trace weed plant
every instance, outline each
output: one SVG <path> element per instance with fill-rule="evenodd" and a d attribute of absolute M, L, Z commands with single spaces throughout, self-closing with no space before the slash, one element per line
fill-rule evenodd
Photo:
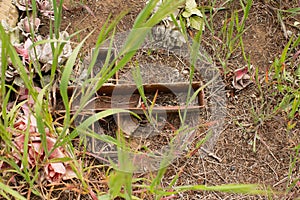
<path fill-rule="evenodd" d="M 71 162 L 71 166 L 81 183 L 83 192 L 90 192 L 92 189 L 89 181 L 85 179 L 85 174 L 91 167 L 85 166 L 77 156 L 72 141 L 82 134 L 116 144 L 121 148 L 125 145 L 120 138 L 115 138 L 108 136 L 100 136 L 89 129 L 90 125 L 98 120 L 128 110 L 110 109 L 96 114 L 83 121 L 79 126 L 73 127 L 72 124 L 89 100 L 101 86 L 119 70 L 123 68 L 131 59 L 142 44 L 145 38 L 153 26 L 160 22 L 163 18 L 171 14 L 178 6 L 184 4 L 184 0 L 175 1 L 166 0 L 157 12 L 150 17 L 152 11 L 159 0 L 151 0 L 138 16 L 120 54 L 110 63 L 109 59 L 113 47 L 111 42 L 106 61 L 101 71 L 93 78 L 87 80 L 82 84 L 87 90 L 81 91 L 82 97 L 78 110 L 72 114 L 70 106 L 74 97 L 69 98 L 67 90 L 73 68 L 79 56 L 82 46 L 91 33 L 78 44 L 64 66 L 58 66 L 58 58 L 66 42 L 58 39 L 62 17 L 62 7 L 63 1 L 53 1 L 55 21 L 49 27 L 51 39 L 34 43 L 33 48 L 42 43 L 50 42 L 52 46 L 53 61 L 50 80 L 48 84 L 42 83 L 42 90 L 39 92 L 35 89 L 31 73 L 29 76 L 13 45 L 9 41 L 9 37 L 0 24 L 0 38 L 2 42 L 1 105 L 1 114 L 0 131 L 3 147 L 1 152 L 5 154 L 11 154 L 13 149 L 18 151 L 12 142 L 12 136 L 8 129 L 13 129 L 15 116 L 22 103 L 14 105 L 8 113 L 6 109 L 11 98 L 11 93 L 16 92 L 13 86 L 5 84 L 5 72 L 9 61 L 16 68 L 35 103 L 35 108 L 31 111 L 37 120 L 38 131 L 41 135 L 43 148 L 46 154 L 43 162 L 48 162 L 49 155 L 59 146 L 67 147 L 70 152 L 70 157 L 57 159 L 49 162 L 66 161 Z M 161 187 L 161 182 L 168 167 L 163 167 L 152 174 L 152 179 L 134 178 L 133 173 L 127 173 L 121 170 L 128 167 L 126 160 L 126 154 L 120 154 L 119 159 L 124 161 L 116 169 L 114 165 L 109 166 L 106 176 L 108 183 L 109 190 L 104 194 L 100 192 L 95 195 L 100 199 L 113 199 L 117 197 L 128 199 L 139 199 L 132 194 L 133 189 L 144 189 L 148 193 L 153 195 L 156 200 L 182 192 L 196 190 L 229 192 L 255 194 L 265 194 L 265 191 L 258 190 L 256 185 L 233 184 L 216 186 L 194 185 L 174 186 L 180 174 L 175 175 L 169 186 L 165 188 Z M 10 166 L 10 170 L 1 170 L 1 174 L 18 174 L 22 179 L 21 183 L 28 187 L 28 199 L 31 193 L 40 197 L 44 197 L 38 186 L 39 171 L 41 166 L 37 165 L 34 169 L 27 169 L 28 163 L 27 159 L 29 131 L 26 129 L 23 153 L 22 167 L 17 165 L 13 158 L 8 158 L 0 155 L 0 160 Z M 226 50 L 225 58 L 220 58 L 225 69 L 227 60 L 235 49 L 238 42 L 242 47 L 242 35 L 245 31 L 245 24 L 252 2 L 248 0 L 245 6 L 241 0 L 244 16 L 239 20 L 237 13 L 233 13 L 229 24 L 224 25 L 221 36 L 226 42 L 222 48 Z M 64 117 L 62 130 L 56 128 L 49 108 L 50 102 L 49 94 L 56 86 L 55 74 L 58 68 L 62 68 L 62 72 L 59 89 L 66 112 Z M 99 33 L 94 52 L 88 69 L 90 73 L 95 64 L 99 50 L 104 41 L 109 37 L 113 40 L 117 24 L 124 15 L 124 13 L 114 20 L 108 19 Z M 6 182 L 8 177 L 0 176 L 0 194 L 7 199 L 13 197 L 17 199 L 26 199 Z M 53 148 L 48 151 L 46 137 L 45 128 L 56 134 L 58 139 Z M 43 76 L 39 65 L 35 63 L 29 63 L 35 69 L 42 80 Z M 209 30 L 213 31 L 212 26 L 207 19 L 204 19 Z M 199 48 L 200 39 L 191 47 Z M 192 61 L 197 59 L 197 53 L 193 53 Z M 238 34 L 233 35 L 234 23 Z M 294 99 L 299 98 L 298 94 L 292 92 Z M 33 6 L 33 13 L 36 13 L 36 6 Z M 295 113 L 295 108 L 291 113 L 291 118 Z M 75 33 L 69 37 L 73 37 L 79 33 Z M 202 38 L 199 33 L 198 39 Z M 294 107 L 299 108 L 297 103 Z M 34 0 L 32 5 L 36 5 Z M 277 65 L 273 67 L 277 70 Z M 284 87 L 283 91 L 288 90 Z"/>

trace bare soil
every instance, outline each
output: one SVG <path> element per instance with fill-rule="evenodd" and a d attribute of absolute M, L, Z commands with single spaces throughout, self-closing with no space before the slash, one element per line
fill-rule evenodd
<path fill-rule="evenodd" d="M 263 117 L 268 115 L 276 103 L 276 98 L 269 93 L 261 93 L 256 84 L 251 85 L 242 91 L 235 91 L 231 84 L 233 70 L 242 67 L 247 64 L 243 58 L 241 49 L 238 49 L 229 59 L 227 73 L 223 73 L 223 79 L 226 84 L 226 93 L 228 94 L 225 125 L 212 153 L 222 160 L 217 160 L 210 156 L 202 156 L 201 150 L 188 157 L 184 156 L 170 165 L 161 185 L 167 187 L 175 174 L 180 174 L 175 186 L 183 185 L 204 184 L 209 186 L 233 183 L 250 183 L 262 185 L 266 188 L 270 187 L 274 190 L 284 192 L 294 179 L 300 178 L 300 164 L 298 159 L 291 175 L 292 181 L 289 176 L 290 161 L 295 155 L 294 147 L 300 143 L 300 117 L 296 115 L 297 126 L 291 131 L 287 133 L 286 128 L 288 120 L 283 112 L 265 119 Z M 94 46 L 97 39 L 97 34 L 109 16 L 114 20 L 122 11 L 129 11 L 117 26 L 117 32 L 130 30 L 136 17 L 146 3 L 140 0 L 100 0 L 88 0 L 83 2 L 88 8 L 76 1 L 66 4 L 68 10 L 64 10 L 62 24 L 62 29 L 66 29 L 70 33 L 83 30 L 75 40 L 80 41 L 94 29 L 94 33 L 88 39 L 83 52 L 88 52 Z M 281 8 L 272 1 L 261 1 L 254 1 L 246 26 L 246 30 L 243 36 L 244 47 L 246 55 L 250 56 L 251 64 L 259 70 L 260 77 L 264 77 L 266 71 L 271 65 L 276 56 L 280 55 L 288 40 L 285 36 L 280 23 L 277 18 L 276 9 Z M 203 36 L 203 45 L 218 65 L 217 56 L 214 51 L 214 45 L 222 45 L 222 39 L 218 35 L 223 25 L 226 13 L 230 16 L 231 12 L 235 10 L 240 10 L 239 0 L 226 5 L 226 9 L 215 13 L 214 22 L 215 36 L 206 29 Z M 178 194 L 172 199 L 269 199 L 265 196 L 253 195 L 243 195 L 214 192 L 190 191 Z M 72 187 L 66 183 L 56 186 L 58 190 L 52 193 L 52 197 L 60 197 L 60 199 L 89 199 L 88 195 L 80 192 L 80 185 L 74 181 Z M 105 169 L 96 167 L 86 174 L 86 179 L 90 181 L 92 190 L 107 191 L 107 183 L 104 177 Z M 291 188 L 288 194 L 279 194 L 273 195 L 273 199 L 295 199 L 300 198 L 300 185 Z M 285 18 L 287 29 L 298 35 L 300 30 L 290 25 L 293 19 Z M 281 9 L 299 6 L 296 2 L 283 1 Z M 153 199 L 153 196 L 137 191 L 132 193 L 143 199 Z M 87 165 L 95 165 L 100 163 L 92 157 L 84 160 Z M 273 91 L 271 86 L 262 81 L 262 91 Z M 254 140 L 256 144 L 256 152 L 252 151 Z M 46 23 L 42 30 L 46 33 L 48 27 Z M 267 107 L 267 102 L 274 102 L 271 107 Z M 293 17 L 300 22 L 300 16 Z M 69 186 L 69 191 L 62 189 Z M 213 38 L 218 36 L 220 41 Z M 149 175 L 145 174 L 141 176 L 147 177 Z"/>

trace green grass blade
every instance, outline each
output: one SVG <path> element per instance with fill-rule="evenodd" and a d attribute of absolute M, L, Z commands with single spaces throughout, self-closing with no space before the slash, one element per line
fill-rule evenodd
<path fill-rule="evenodd" d="M 78 126 L 76 128 L 80 129 L 84 129 L 88 127 L 97 121 L 106 117 L 109 116 L 120 113 L 122 113 L 122 112 L 134 114 L 135 116 L 137 115 L 127 110 L 121 109 L 109 109 L 104 111 L 103 111 L 93 115 L 87 119 Z"/>
<path fill-rule="evenodd" d="M 39 132 L 41 136 L 42 145 L 46 156 L 47 158 L 49 154 L 48 151 L 48 150 L 46 138 L 46 135 L 44 123 L 45 116 L 44 118 L 43 105 L 44 105 L 43 103 L 44 99 L 43 98 L 45 95 L 47 91 L 47 87 L 45 87 L 39 92 L 35 106 L 35 110 L 37 123 L 37 127 Z"/>
<path fill-rule="evenodd" d="M 175 1 L 171 0 L 165 0 L 167 1 L 163 1 L 163 2 L 159 8 L 156 13 L 154 13 L 152 17 L 145 23 L 144 27 L 152 27 L 158 23 L 163 19 L 174 12 L 179 6 L 183 5 L 186 1 L 184 0 L 179 0 Z M 145 11 L 149 11 L 147 10 L 145 9 Z M 138 28 L 136 27 L 134 26 L 134 28 Z"/>
<path fill-rule="evenodd" d="M 109 181 L 108 184 L 110 189 L 109 190 L 110 198 L 112 199 L 116 198 L 119 194 L 121 190 L 124 180 L 124 173 L 119 171 L 114 171 L 116 172 L 112 172 L 109 177 Z"/>
<path fill-rule="evenodd" d="M 258 185 L 252 184 L 225 184 L 227 185 L 209 186 L 203 185 L 187 186 L 189 185 L 184 186 L 180 186 L 173 188 L 178 192 L 195 190 L 208 191 L 216 191 L 229 193 L 248 194 L 266 194 L 268 191 L 256 189 L 258 188 Z"/>
<path fill-rule="evenodd" d="M 0 186 L 1 190 L 2 190 L 8 194 L 9 194 L 16 198 L 17 199 L 22 200 L 26 200 L 26 198 L 25 198 L 16 191 L 12 189 L 11 188 L 10 186 L 6 185 L 1 182 L 0 181 Z"/>
<path fill-rule="evenodd" d="M 133 27 L 136 28 L 142 27 L 151 14 L 152 11 L 155 7 L 159 0 L 150 0 L 143 10 L 144 11 L 140 12 L 135 21 Z"/>
<path fill-rule="evenodd" d="M 109 109 L 104 111 L 103 111 L 93 115 L 84 121 L 71 132 L 67 137 L 61 138 L 61 141 L 56 143 L 53 148 L 54 149 L 59 146 L 61 146 L 66 143 L 69 142 L 80 134 L 83 133 L 83 134 L 87 134 L 86 130 L 88 130 L 89 126 L 96 122 L 97 121 L 104 118 L 118 113 L 125 112 L 130 113 L 136 116 L 136 114 L 129 112 L 131 111 L 120 109 Z M 98 138 L 101 139 L 106 137 L 101 136 L 95 136 L 98 134 L 90 134 L 90 136 Z"/>
<path fill-rule="evenodd" d="M 25 86 L 29 91 L 29 93 L 35 101 L 37 95 L 34 88 L 33 82 L 30 78 L 30 76 L 28 76 L 26 68 L 23 64 L 20 58 L 15 49 L 10 42 L 9 36 L 6 33 L 1 23 L 0 25 L 0 38 L 2 42 L 2 51 L 4 47 L 5 48 L 7 52 L 8 57 L 11 59 L 12 65 L 16 68 L 20 75 L 20 76 L 24 82 Z"/>
<path fill-rule="evenodd" d="M 293 39 L 293 37 L 291 37 L 288 43 L 285 47 L 281 55 L 280 59 L 280 63 L 283 64 L 285 62 L 287 55 L 289 49 Z"/>
<path fill-rule="evenodd" d="M 64 106 L 65 106 L 66 114 L 64 121 L 65 127 L 66 127 L 68 127 L 70 122 L 70 108 L 67 91 L 68 86 L 70 78 L 71 72 L 72 74 L 73 67 L 75 63 L 80 50 L 82 47 L 87 38 L 93 33 L 91 31 L 78 45 L 74 50 L 71 55 L 68 59 L 62 74 L 61 82 L 60 87 L 60 91 Z M 67 128 L 64 128 L 64 130 L 63 132 L 64 134 Z"/>

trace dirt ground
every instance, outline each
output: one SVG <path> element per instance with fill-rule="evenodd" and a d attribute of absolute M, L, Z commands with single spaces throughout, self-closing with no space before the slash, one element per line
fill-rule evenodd
<path fill-rule="evenodd" d="M 222 160 L 218 161 L 209 156 L 203 157 L 198 153 L 194 154 L 191 158 L 181 158 L 176 160 L 168 169 L 162 185 L 166 185 L 180 170 L 180 176 L 176 185 L 200 184 L 215 185 L 234 183 L 255 183 L 280 191 L 284 191 L 291 181 L 288 177 L 290 162 L 295 153 L 293 149 L 300 141 L 300 118 L 298 114 L 296 127 L 290 132 L 286 131 L 287 118 L 284 113 L 260 121 L 256 123 L 254 119 L 260 114 L 265 116 L 270 112 L 270 108 L 266 106 L 265 102 L 277 101 L 269 94 L 260 92 L 256 84 L 251 85 L 242 91 L 237 92 L 231 87 L 232 71 L 248 64 L 243 60 L 240 49 L 230 57 L 228 64 L 228 74 L 222 76 L 226 86 L 226 91 L 229 95 L 227 101 L 226 116 L 224 128 L 215 146 L 213 153 Z M 279 6 L 268 1 L 256 0 L 252 7 L 246 25 L 247 29 L 243 37 L 245 52 L 250 57 L 252 65 L 259 69 L 259 75 L 264 76 L 265 72 L 270 66 L 275 57 L 280 55 L 288 40 L 284 35 L 275 11 Z M 84 51 L 87 52 L 95 43 L 98 33 L 108 17 L 114 18 L 124 11 L 128 12 L 117 27 L 117 32 L 130 30 L 136 17 L 146 3 L 140 0 L 84 0 L 88 9 L 75 1 L 66 5 L 68 9 L 63 12 L 62 29 L 67 29 L 70 34 L 79 30 L 84 30 L 78 37 L 78 41 L 84 38 L 90 31 L 96 30 L 87 41 Z M 178 194 L 174 199 L 268 199 L 264 196 L 242 195 L 214 192 L 191 191 Z M 222 28 L 225 14 L 240 9 L 238 0 L 226 5 L 226 10 L 218 12 L 214 18 L 214 27 L 216 31 L 214 36 L 218 37 L 218 33 Z M 217 43 L 207 28 L 203 36 L 203 44 L 215 61 L 219 64 L 212 45 Z M 98 189 L 103 190 L 108 189 L 100 182 L 103 178 L 103 171 L 96 169 L 89 175 Z M 279 194 L 272 197 L 275 199 L 295 199 L 300 198 L 300 186 L 296 186 L 286 195 Z M 293 178 L 300 177 L 300 165 L 299 160 L 291 173 Z M 72 199 L 76 197 L 64 191 L 61 195 L 61 199 Z M 299 5 L 283 1 L 282 8 L 294 7 Z M 288 29 L 299 34 L 299 29 L 288 25 L 290 19 L 286 19 Z M 145 194 L 134 194 L 145 200 L 154 198 Z M 260 137 L 256 141 L 256 152 L 253 151 L 253 144 L 255 133 Z M 271 90 L 269 85 L 262 82 L 263 91 Z M 45 25 L 42 31 L 46 31 L 48 27 Z M 299 22 L 300 17 L 295 15 Z M 91 157 L 90 163 L 94 162 Z"/>

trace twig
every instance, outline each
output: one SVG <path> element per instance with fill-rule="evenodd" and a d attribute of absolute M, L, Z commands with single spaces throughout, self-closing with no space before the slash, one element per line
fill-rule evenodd
<path fill-rule="evenodd" d="M 203 147 L 200 148 L 200 149 L 205 152 L 208 156 L 213 158 L 217 160 L 218 162 L 222 162 L 222 159 L 217 156 L 213 153 L 209 151 Z"/>
<path fill-rule="evenodd" d="M 288 35 L 285 24 L 284 23 L 280 12 L 278 12 L 277 15 L 279 21 L 281 25 L 285 38 L 288 39 Z"/>
<path fill-rule="evenodd" d="M 269 147 L 265 142 L 266 141 L 264 141 L 259 137 L 256 138 L 258 139 L 262 142 L 263 146 L 264 144 L 265 146 L 271 155 L 275 160 L 278 164 L 280 164 L 279 160 L 276 158 L 272 152 Z"/>
<path fill-rule="evenodd" d="M 206 170 L 202 156 L 201 158 L 202 163 L 204 178 L 204 182 L 206 186 L 207 183 L 207 175 Z"/>
<path fill-rule="evenodd" d="M 275 187 L 280 184 L 284 182 L 288 177 L 286 177 L 282 179 L 273 185 L 272 187 Z"/>

